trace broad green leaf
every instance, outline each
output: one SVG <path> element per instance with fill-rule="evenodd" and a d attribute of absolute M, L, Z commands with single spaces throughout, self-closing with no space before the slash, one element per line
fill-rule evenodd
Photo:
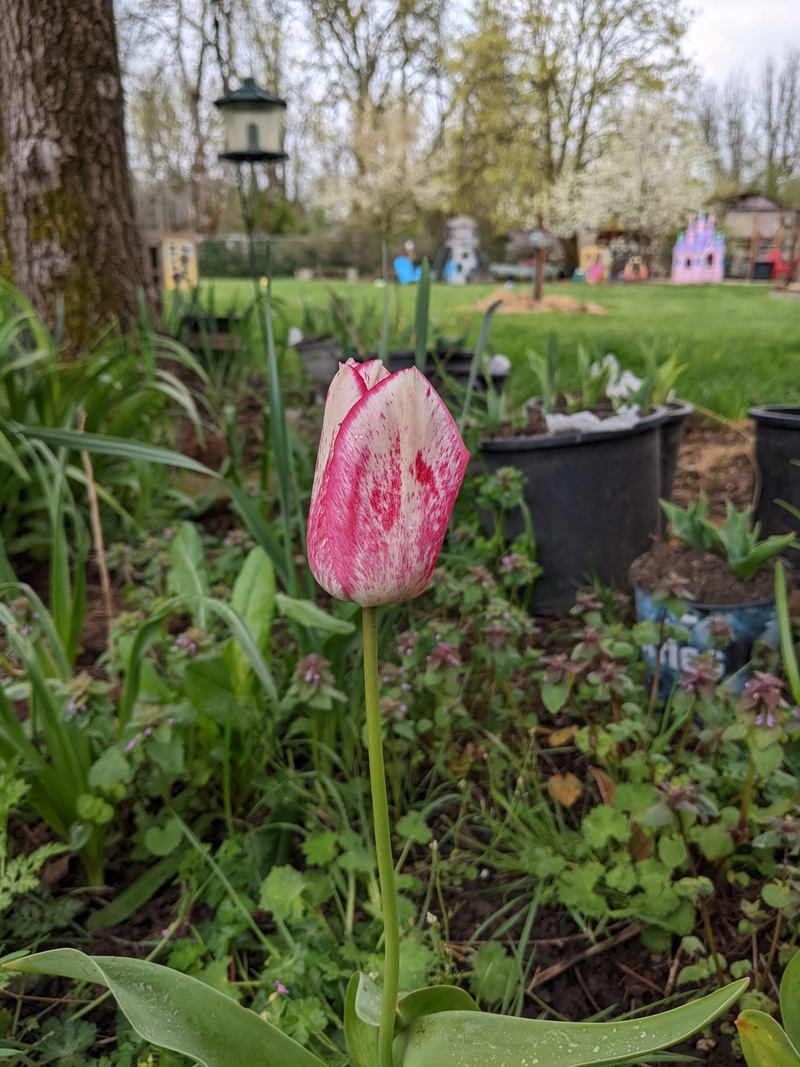
<path fill-rule="evenodd" d="M 763 1012 L 755 1010 L 746 1010 L 737 1017 L 736 1025 L 743 1053 L 748 1067 L 800 1067 L 800 1056 L 778 1023 Z"/>
<path fill-rule="evenodd" d="M 95 789 L 105 789 L 121 783 L 126 784 L 130 782 L 133 776 L 133 769 L 123 753 L 119 748 L 114 747 L 104 750 L 89 769 L 87 777 L 88 784 Z"/>
<path fill-rule="evenodd" d="M 358 973 L 352 976 L 348 984 L 344 1008 L 344 1029 L 348 1050 L 353 1059 L 356 1067 L 374 1067 L 378 1062 L 378 1022 L 380 1018 L 381 996 L 379 987 L 366 974 Z"/>
<path fill-rule="evenodd" d="M 167 576 L 167 583 L 170 592 L 179 596 L 200 598 L 207 597 L 211 591 L 205 570 L 202 540 L 196 526 L 185 521 L 171 543 L 170 549 L 171 567 Z M 196 618 L 198 627 L 205 628 L 205 610 L 202 599 L 197 599 L 198 606 Z"/>
<path fill-rule="evenodd" d="M 744 980 L 727 986 L 705 997 L 652 1017 L 603 1023 L 569 1024 L 464 1011 L 446 1012 L 417 1018 L 397 1039 L 395 1060 L 404 1067 L 485 1067 L 492 1063 L 513 1067 L 525 1067 L 537 1060 L 539 1067 L 595 1067 L 636 1064 L 668 1046 L 685 1040 L 728 1009 L 744 991 L 748 981 Z"/>
<path fill-rule="evenodd" d="M 435 986 L 415 990 L 401 997 L 398 1001 L 397 1011 L 399 1028 L 405 1028 L 422 1015 L 429 1015 L 450 1011 L 480 1011 L 478 1005 L 465 989 L 453 986 Z"/>
<path fill-rule="evenodd" d="M 115 957 L 91 957 L 73 949 L 59 949 L 33 955 L 5 964 L 5 969 L 27 973 L 60 975 L 77 981 L 103 985 L 111 991 L 133 1028 L 144 1040 L 190 1057 L 205 1067 L 317 1067 L 324 1067 L 324 1062 L 253 1012 L 240 1006 L 232 999 L 196 979 L 169 968 L 140 960 Z"/>
<path fill-rule="evenodd" d="M 329 633 L 348 635 L 352 633 L 356 628 L 354 623 L 333 616 L 326 612 L 311 601 L 292 598 L 282 594 L 277 594 L 276 599 L 278 608 L 285 617 L 304 626 L 323 630 Z"/>
<path fill-rule="evenodd" d="M 780 1003 L 781 1015 L 784 1028 L 790 1040 L 798 1051 L 800 1051 L 800 951 L 793 956 L 788 965 L 781 980 L 780 995 Z"/>
<path fill-rule="evenodd" d="M 227 668 L 221 656 L 212 656 L 188 662 L 184 672 L 184 684 L 186 693 L 194 708 L 201 714 L 206 716 L 219 726 L 242 730 L 251 724 L 232 691 L 232 682 Z"/>
<path fill-rule="evenodd" d="M 165 857 L 174 853 L 183 840 L 183 833 L 180 821 L 169 818 L 163 827 L 152 826 L 147 829 L 144 838 L 145 845 L 154 856 Z"/>
<path fill-rule="evenodd" d="M 558 713 L 567 701 L 569 695 L 570 687 L 569 683 L 564 683 L 555 685 L 542 683 L 540 690 L 540 694 L 543 702 L 548 711 L 554 715 Z"/>
<path fill-rule="evenodd" d="M 262 651 L 266 649 L 274 618 L 276 590 L 275 569 L 263 548 L 256 546 L 247 555 L 234 585 L 231 597 L 231 606 L 242 618 L 252 634 L 255 642 Z M 237 642 L 233 641 L 226 646 L 225 655 L 236 695 L 242 697 L 246 691 L 252 672 L 248 659 Z"/>

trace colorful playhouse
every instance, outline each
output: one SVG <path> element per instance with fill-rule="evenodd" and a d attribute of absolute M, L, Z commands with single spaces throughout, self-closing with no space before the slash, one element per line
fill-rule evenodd
<path fill-rule="evenodd" d="M 685 232 L 680 233 L 673 250 L 671 279 L 674 283 L 685 284 L 722 282 L 724 274 L 725 254 L 725 244 L 723 235 L 715 230 L 715 216 L 700 214 L 695 222 L 691 219 Z"/>

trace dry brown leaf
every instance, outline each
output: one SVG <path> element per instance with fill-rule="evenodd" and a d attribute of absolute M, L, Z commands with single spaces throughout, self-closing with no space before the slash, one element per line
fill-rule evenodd
<path fill-rule="evenodd" d="M 548 735 L 548 745 L 551 747 L 559 747 L 568 743 L 572 740 L 579 730 L 579 726 L 574 724 L 569 726 L 553 731 Z"/>
<path fill-rule="evenodd" d="M 563 806 L 572 807 L 581 795 L 583 790 L 582 784 L 573 773 L 569 772 L 565 775 L 556 774 L 549 779 L 546 784 L 551 796 Z"/>
<path fill-rule="evenodd" d="M 597 767 L 590 767 L 589 769 L 596 781 L 601 798 L 605 805 L 611 805 L 616 791 L 616 783 L 603 771 Z"/>

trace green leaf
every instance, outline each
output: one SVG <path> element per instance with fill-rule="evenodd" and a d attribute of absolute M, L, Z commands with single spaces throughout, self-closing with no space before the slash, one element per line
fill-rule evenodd
<path fill-rule="evenodd" d="M 767 905 L 778 910 L 785 908 L 788 904 L 791 897 L 791 893 L 789 887 L 771 880 L 763 886 L 761 894 L 762 898 Z"/>
<path fill-rule="evenodd" d="M 540 695 L 545 706 L 550 713 L 554 715 L 558 713 L 564 706 L 569 695 L 570 685 L 566 683 L 555 685 L 543 683 L 540 687 Z"/>
<path fill-rule="evenodd" d="M 285 617 L 306 627 L 319 629 L 333 634 L 348 635 L 354 632 L 356 628 L 354 623 L 333 616 L 326 612 L 311 601 L 295 599 L 280 593 L 276 597 L 276 602 L 279 610 Z"/>
<path fill-rule="evenodd" d="M 250 626 L 254 636 L 258 636 L 259 625 L 266 633 L 270 629 L 274 612 L 275 590 L 274 567 L 263 548 L 256 546 L 248 554 L 235 581 L 231 596 L 231 605 Z"/>
<path fill-rule="evenodd" d="M 480 1011 L 478 1005 L 466 990 L 453 986 L 434 986 L 415 990 L 399 998 L 397 1008 L 399 1029 L 407 1027 L 416 1019 L 424 1015 L 429 1015 L 450 1011 Z"/>
<path fill-rule="evenodd" d="M 739 1015 L 735 1022 L 744 1055 L 748 1067 L 800 1067 L 800 1056 L 778 1023 L 764 1012 L 753 1010 L 746 1010 Z"/>
<path fill-rule="evenodd" d="M 401 941 L 399 948 L 399 989 L 404 990 L 411 990 L 420 986 L 428 980 L 432 972 L 436 957 L 432 949 L 413 937 L 409 937 Z"/>
<path fill-rule="evenodd" d="M 782 979 L 780 989 L 780 1006 L 783 1025 L 788 1037 L 796 1049 L 800 1050 L 800 950 L 792 958 L 787 966 Z"/>
<path fill-rule="evenodd" d="M 290 866 L 274 867 L 261 885 L 259 907 L 273 914 L 280 919 L 289 923 L 300 920 L 304 915 L 307 905 L 303 898 L 306 882 L 301 872 Z"/>
<path fill-rule="evenodd" d="M 273 623 L 276 595 L 275 569 L 264 549 L 257 545 L 249 552 L 235 581 L 231 597 L 231 608 L 240 615 L 252 634 L 255 642 L 263 652 L 266 648 Z M 238 643 L 233 641 L 226 650 L 234 691 L 238 696 L 242 695 L 252 674 L 252 669 L 246 656 Z"/>
<path fill-rule="evenodd" d="M 746 988 L 747 980 L 724 987 L 705 997 L 652 1017 L 601 1023 L 562 1023 L 463 1011 L 454 1011 L 419 1017 L 396 1039 L 395 1061 L 406 1067 L 484 1067 L 495 1062 L 510 1067 L 523 1067 L 537 1060 L 539 1067 L 595 1067 L 636 1064 L 664 1048 L 687 1039 L 729 1008 Z"/>
<path fill-rule="evenodd" d="M 418 844 L 425 845 L 429 843 L 433 836 L 432 831 L 427 825 L 423 815 L 417 811 L 411 811 L 399 819 L 395 826 L 396 832 L 403 838 Z"/>
<path fill-rule="evenodd" d="M 183 840 L 183 834 L 181 822 L 170 818 L 163 827 L 153 826 L 149 827 L 144 836 L 144 843 L 151 853 L 158 857 L 165 857 L 171 855 Z"/>
<path fill-rule="evenodd" d="M 605 805 L 597 805 L 583 820 L 581 827 L 581 833 L 588 847 L 592 849 L 603 849 L 612 841 L 623 843 L 630 839 L 631 833 L 629 821 L 624 814 Z"/>
<path fill-rule="evenodd" d="M 309 865 L 322 867 L 331 863 L 336 855 L 338 844 L 338 834 L 332 830 L 325 830 L 308 836 L 302 842 L 301 849 Z"/>
<path fill-rule="evenodd" d="M 192 523 L 184 522 L 171 544 L 170 549 L 171 567 L 166 578 L 169 591 L 179 596 L 200 598 L 208 596 L 210 592 L 209 583 L 204 567 L 204 560 L 202 540 L 199 531 Z M 205 628 L 205 612 L 202 600 L 198 600 L 197 625 Z"/>
<path fill-rule="evenodd" d="M 378 1024 L 381 1008 L 381 991 L 373 980 L 363 973 L 357 973 L 352 976 L 348 984 L 344 1008 L 344 1030 L 348 1048 L 356 1067 L 375 1067 L 379 1060 L 378 1051 Z"/>
<path fill-rule="evenodd" d="M 117 747 L 107 749 L 103 752 L 89 769 L 87 777 L 88 784 L 93 788 L 102 790 L 121 783 L 126 784 L 131 781 L 133 774 L 133 769 L 123 753 Z"/>
<path fill-rule="evenodd" d="M 734 844 L 732 835 L 724 827 L 717 824 L 712 824 L 702 829 L 698 835 L 697 841 L 706 859 L 713 862 L 732 854 L 734 850 Z"/>
<path fill-rule="evenodd" d="M 423 258 L 420 275 L 417 287 L 415 314 L 415 365 L 420 372 L 424 374 L 426 369 L 429 299 L 430 295 L 430 266 L 427 258 Z"/>
<path fill-rule="evenodd" d="M 191 661 L 187 663 L 184 673 L 184 684 L 187 696 L 195 709 L 221 727 L 231 726 L 233 729 L 242 730 L 252 724 L 233 694 L 230 675 L 221 655 Z"/>
<path fill-rule="evenodd" d="M 489 942 L 478 949 L 472 960 L 472 973 L 470 977 L 470 988 L 476 1000 L 496 1004 L 503 1000 L 512 978 L 515 967 L 514 961 L 509 956 L 505 948 L 498 942 Z"/>
<path fill-rule="evenodd" d="M 77 981 L 103 985 L 110 990 L 133 1028 L 144 1040 L 190 1057 L 205 1067 L 316 1067 L 324 1067 L 324 1062 L 253 1012 L 238 1005 L 234 1000 L 187 975 L 146 961 L 116 957 L 91 957 L 72 949 L 56 949 L 4 964 L 5 969 L 27 973 L 60 975 Z"/>

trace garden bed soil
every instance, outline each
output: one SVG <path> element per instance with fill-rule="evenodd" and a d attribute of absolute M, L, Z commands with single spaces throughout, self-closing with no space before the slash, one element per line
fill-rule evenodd
<path fill-rule="evenodd" d="M 681 542 L 655 542 L 647 554 L 635 561 L 631 569 L 631 578 L 648 593 L 655 593 L 667 580 L 673 588 L 677 579 L 693 602 L 705 605 L 730 605 L 747 604 L 770 599 L 774 594 L 774 566 L 767 565 L 750 581 L 744 582 L 734 574 L 725 560 L 709 552 L 699 554 Z"/>

